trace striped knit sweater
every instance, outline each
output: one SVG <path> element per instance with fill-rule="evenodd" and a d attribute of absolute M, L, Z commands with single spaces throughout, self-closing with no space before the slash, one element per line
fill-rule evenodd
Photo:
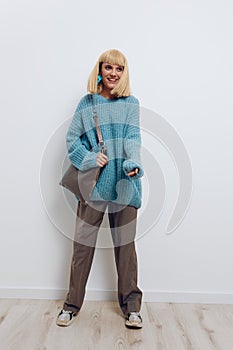
<path fill-rule="evenodd" d="M 143 172 L 140 156 L 141 141 L 139 115 L 139 100 L 133 96 L 110 99 L 108 99 L 98 94 L 93 94 L 94 102 L 100 125 L 104 141 L 107 148 L 107 154 L 109 161 L 102 169 L 97 183 L 92 193 L 91 200 L 98 200 L 109 201 L 132 206 L 139 208 L 141 205 L 142 192 L 141 179 Z M 92 103 L 89 93 L 82 98 L 78 104 L 66 135 L 66 142 L 68 153 L 68 157 L 73 165 L 81 170 L 86 170 L 97 166 L 96 161 L 97 156 L 101 149 L 99 145 L 93 117 Z M 139 171 L 134 177 L 130 177 L 126 174 L 137 167 Z"/>

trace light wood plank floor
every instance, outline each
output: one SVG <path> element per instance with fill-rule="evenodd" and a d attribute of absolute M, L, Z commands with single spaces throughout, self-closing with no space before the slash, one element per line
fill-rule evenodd
<path fill-rule="evenodd" d="M 71 326 L 65 328 L 56 326 L 55 321 L 63 301 L 33 300 L 19 300 L 5 299 L 0 301 L 0 350 L 108 350 L 122 350 L 126 349 L 151 350 L 233 350 L 233 305 L 174 304 L 170 303 L 144 303 L 141 312 L 144 322 L 144 327 L 140 330 L 127 329 L 124 325 L 124 319 L 116 302 L 85 301 L 83 307 Z"/>

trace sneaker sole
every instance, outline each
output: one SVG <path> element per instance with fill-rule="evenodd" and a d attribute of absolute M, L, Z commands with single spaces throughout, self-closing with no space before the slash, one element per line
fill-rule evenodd
<path fill-rule="evenodd" d="M 125 325 L 127 328 L 138 329 L 140 329 L 144 326 L 141 324 L 135 323 L 127 321 L 126 320 Z"/>
<path fill-rule="evenodd" d="M 73 317 L 70 321 L 64 321 L 57 319 L 56 324 L 57 326 L 66 327 L 73 323 L 74 319 L 76 315 L 74 316 Z"/>
<path fill-rule="evenodd" d="M 72 324 L 73 319 L 72 321 L 67 323 L 68 322 L 57 321 L 56 324 L 57 326 L 66 327 L 70 325 L 71 324 Z"/>

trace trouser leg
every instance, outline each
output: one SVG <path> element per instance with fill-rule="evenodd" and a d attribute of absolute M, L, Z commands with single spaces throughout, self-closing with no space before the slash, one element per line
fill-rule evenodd
<path fill-rule="evenodd" d="M 137 285 L 137 257 L 135 247 L 135 242 L 134 242 L 136 231 L 137 209 L 131 206 L 121 206 L 123 210 L 119 210 L 120 205 L 114 204 L 109 205 L 110 212 L 108 213 L 112 237 L 114 245 L 115 260 L 118 274 L 118 300 L 123 314 L 134 311 L 139 312 L 141 307 L 142 292 Z"/>
<path fill-rule="evenodd" d="M 69 290 L 65 301 L 63 307 L 65 310 L 69 310 L 77 312 L 79 311 L 83 303 L 85 295 L 86 285 L 90 271 L 93 259 L 97 236 L 104 214 L 107 205 L 106 202 L 85 204 L 79 201 L 78 205 L 74 240 L 73 245 L 73 254 L 71 264 L 70 275 Z"/>

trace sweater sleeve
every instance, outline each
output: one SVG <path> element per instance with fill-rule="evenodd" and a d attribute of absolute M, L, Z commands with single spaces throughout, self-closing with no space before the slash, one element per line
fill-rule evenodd
<path fill-rule="evenodd" d="M 143 168 L 141 162 L 141 139 L 140 128 L 139 117 L 140 113 L 139 102 L 136 98 L 134 103 L 130 103 L 129 105 L 128 120 L 127 120 L 125 136 L 124 141 L 124 149 L 126 156 L 126 158 L 123 163 L 123 170 L 125 174 L 126 174 L 138 167 L 139 171 L 136 175 L 132 176 L 132 179 L 136 179 L 142 177 L 144 173 Z"/>
<path fill-rule="evenodd" d="M 79 106 L 77 106 L 76 110 L 73 117 L 67 132 L 66 135 L 66 142 L 68 157 L 73 165 L 80 170 L 84 171 L 94 167 L 97 167 L 96 160 L 98 153 L 93 151 L 89 151 L 82 143 L 81 138 L 84 132 L 84 128 L 82 122 L 81 114 L 79 110 Z"/>

